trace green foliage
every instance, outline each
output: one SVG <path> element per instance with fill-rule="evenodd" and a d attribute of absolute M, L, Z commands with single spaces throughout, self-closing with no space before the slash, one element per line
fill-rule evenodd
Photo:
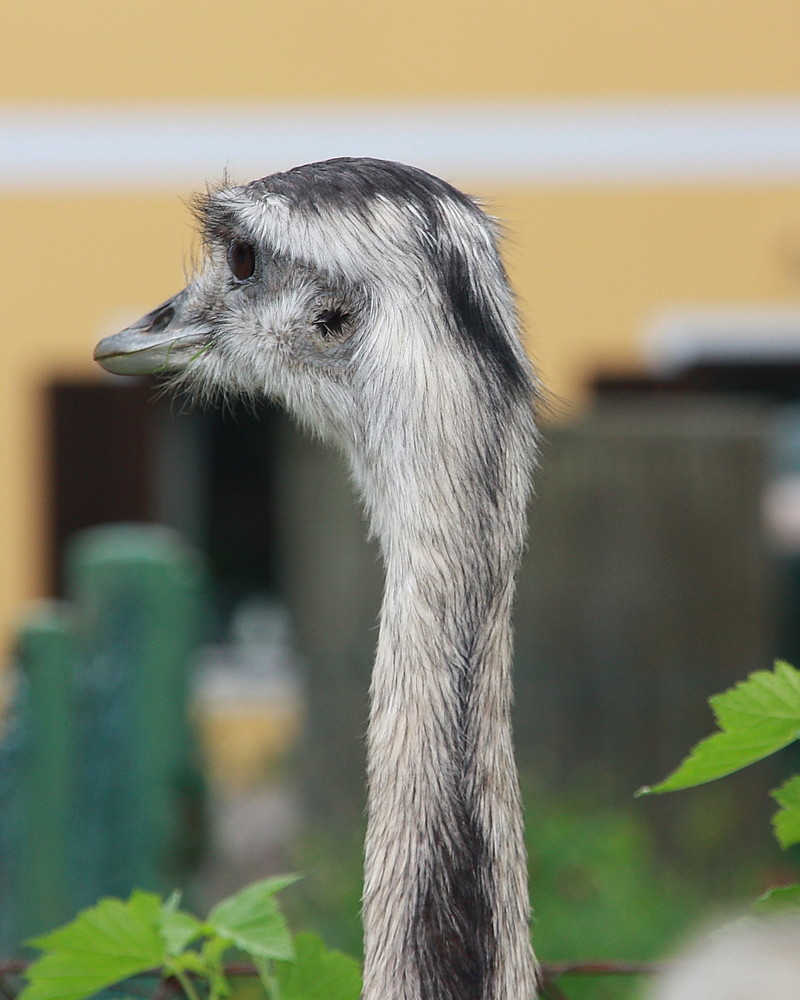
<path fill-rule="evenodd" d="M 164 902 L 152 893 L 134 892 L 127 901 L 109 898 L 82 912 L 70 923 L 29 943 L 46 952 L 26 972 L 28 983 L 19 1000 L 85 1000 L 103 989 L 145 973 L 177 978 L 189 1000 L 206 996 L 211 1000 L 219 1000 L 230 995 L 232 986 L 225 973 L 223 959 L 233 949 L 250 957 L 259 973 L 263 992 L 271 1000 L 359 1000 L 360 970 L 355 960 L 329 949 L 314 935 L 300 935 L 293 943 L 282 914 L 273 896 L 296 880 L 295 875 L 261 880 L 214 906 L 205 922 L 180 909 L 177 893 Z"/>
<path fill-rule="evenodd" d="M 80 1000 L 122 980 L 163 964 L 167 959 L 166 945 L 160 930 L 161 901 L 157 896 L 135 891 L 127 902 L 109 898 L 82 912 L 69 924 L 29 942 L 35 946 L 46 951 L 45 955 L 32 965 L 28 973 L 29 985 L 23 993 L 24 1000 Z"/>
<path fill-rule="evenodd" d="M 657 785 L 640 789 L 637 794 L 653 794 L 689 788 L 726 776 L 788 746 L 800 738 L 800 671 L 782 661 L 776 661 L 773 672 L 761 671 L 752 674 L 732 689 L 708 699 L 721 730 L 697 744 L 679 768 Z M 780 808 L 773 818 L 773 825 L 777 839 L 784 849 L 800 843 L 800 775 L 794 775 L 772 794 Z M 760 910 L 800 908 L 800 885 L 774 889 L 761 898 L 755 906 Z"/>
<path fill-rule="evenodd" d="M 217 904 L 208 915 L 207 924 L 219 938 L 238 948 L 254 958 L 293 960 L 294 956 L 291 939 L 285 920 L 274 899 L 274 894 L 296 881 L 297 876 L 285 876 L 265 880 L 249 885 L 234 896 Z"/>
<path fill-rule="evenodd" d="M 709 702 L 721 731 L 701 741 L 677 770 L 656 786 L 642 788 L 637 794 L 661 793 L 693 787 L 728 775 L 770 755 L 792 743 L 800 737 L 800 672 L 785 662 L 776 661 L 774 672 L 759 671 L 727 692 L 711 697 Z"/>
<path fill-rule="evenodd" d="M 204 924 L 191 914 L 178 909 L 180 902 L 180 894 L 176 892 L 161 906 L 160 921 L 160 930 L 168 954 L 176 955 L 185 950 L 192 941 L 202 936 L 204 929 Z"/>
<path fill-rule="evenodd" d="M 585 800 L 566 801 L 543 817 L 527 816 L 526 835 L 533 895 L 533 939 L 541 958 L 551 961 L 587 959 L 644 960 L 661 954 L 665 940 L 678 935 L 700 901 L 688 881 L 666 866 L 644 826 L 634 816 L 620 809 L 600 808 Z"/>
<path fill-rule="evenodd" d="M 556 801 L 539 789 L 528 796 L 537 805 L 526 813 L 526 842 L 529 856 L 533 909 L 532 938 L 538 958 L 544 961 L 601 960 L 645 960 L 661 956 L 695 919 L 706 902 L 702 888 L 668 864 L 643 821 L 631 810 L 599 804 L 600 795 L 560 792 Z M 572 977 L 567 983 L 570 1000 L 622 1000 L 639 994 L 641 981 L 617 977 Z"/>
<path fill-rule="evenodd" d="M 772 796 L 782 808 L 774 815 L 772 822 L 776 837 L 783 848 L 786 849 L 800 842 L 800 776 L 795 775 L 784 783 L 781 787 L 771 793 Z"/>
<path fill-rule="evenodd" d="M 299 934 L 295 939 L 296 962 L 276 962 L 275 977 L 278 985 L 280 1000 L 330 1000 L 335 997 L 344 1000 L 358 1000 L 361 990 L 361 974 L 357 961 L 342 953 L 326 949 L 320 938 L 310 934 Z"/>
<path fill-rule="evenodd" d="M 293 862 L 296 867 L 308 873 L 287 902 L 287 910 L 293 925 L 313 930 L 332 946 L 357 957 L 363 954 L 363 933 L 360 919 L 363 873 L 363 849 L 365 829 L 361 823 L 354 822 L 346 828 L 337 827 L 333 829 L 318 827 L 305 831 L 304 836 L 295 843 Z"/>

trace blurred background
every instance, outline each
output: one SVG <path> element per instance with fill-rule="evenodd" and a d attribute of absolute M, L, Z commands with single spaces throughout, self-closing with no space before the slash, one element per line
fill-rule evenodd
<path fill-rule="evenodd" d="M 295 918 L 357 953 L 365 705 L 381 574 L 338 460 L 298 434 L 278 412 L 188 412 L 143 381 L 106 376 L 91 363 L 92 346 L 180 289 L 197 248 L 186 200 L 224 174 L 241 182 L 307 161 L 338 155 L 368 155 L 414 162 L 478 196 L 506 226 L 506 261 L 520 300 L 530 350 L 546 389 L 543 454 L 517 611 L 517 746 L 528 810 L 536 938 L 543 958 L 650 957 L 709 910 L 747 898 L 798 867 L 770 843 L 766 793 L 792 760 L 672 800 L 632 802 L 637 786 L 661 778 L 712 724 L 704 699 L 780 656 L 800 663 L 800 13 L 790 0 L 405 1 L 139 0 L 138 4 L 7 0 L 0 10 L 0 297 L 0 631 L 4 645 L 5 750 L 0 750 L 0 797 L 7 795 L 5 876 L 12 881 L 27 810 L 15 769 L 36 724 L 22 722 L 22 689 L 55 691 L 29 645 L 77 642 L 60 604 L 25 629 L 35 598 L 67 598 L 80 610 L 114 592 L 96 564 L 140 542 L 151 559 L 153 535 L 82 535 L 83 530 L 124 521 L 167 526 L 181 535 L 159 535 L 200 607 L 173 609 L 161 628 L 187 620 L 164 736 L 189 747 L 182 707 L 187 698 L 196 750 L 175 751 L 182 792 L 146 808 L 176 813 L 181 863 L 169 870 L 202 904 L 258 875 L 296 866 L 309 873 L 290 899 Z M 83 761 L 112 760 L 103 781 L 81 771 L 80 786 L 114 783 L 150 727 L 146 711 L 130 731 L 124 767 L 107 748 L 122 725 L 89 723 L 78 737 Z M 114 877 L 161 884 L 166 870 L 154 863 Z M 84 688 L 100 675 L 79 639 Z M 139 834 L 129 829 L 109 836 L 125 855 Z M 23 930 L 36 932 L 49 911 L 44 901 Z M 63 828 L 44 801 L 40 826 Z M 96 815 L 140 809 L 135 797 Z"/>

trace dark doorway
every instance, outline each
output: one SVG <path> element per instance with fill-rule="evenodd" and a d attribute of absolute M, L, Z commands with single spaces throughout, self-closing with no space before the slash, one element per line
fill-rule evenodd
<path fill-rule="evenodd" d="M 62 562 L 65 543 L 77 531 L 104 522 L 154 520 L 154 412 L 150 403 L 150 384 L 133 380 L 130 385 L 90 382 L 57 382 L 47 389 L 48 430 L 49 590 L 59 596 L 62 588 Z"/>
<path fill-rule="evenodd" d="M 255 413 L 243 407 L 225 411 L 190 409 L 161 395 L 152 380 L 118 379 L 106 381 L 68 381 L 52 383 L 46 390 L 49 436 L 48 484 L 49 504 L 49 590 L 61 595 L 64 544 L 78 531 L 97 524 L 124 521 L 159 522 L 174 528 L 205 553 L 209 563 L 219 621 L 223 627 L 236 603 L 253 593 L 273 593 L 276 587 L 275 571 L 273 493 L 275 425 L 283 418 L 268 406 Z"/>

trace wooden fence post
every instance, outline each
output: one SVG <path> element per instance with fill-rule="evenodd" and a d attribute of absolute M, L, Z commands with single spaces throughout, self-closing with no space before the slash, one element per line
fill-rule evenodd
<path fill-rule="evenodd" d="M 93 757 L 99 752 L 107 754 L 104 762 L 85 759 L 78 766 L 86 777 L 78 819 L 81 884 L 75 889 L 81 906 L 93 901 L 99 893 L 127 893 L 132 886 L 155 891 L 177 883 L 187 867 L 181 856 L 190 813 L 201 813 L 198 802 L 199 785 L 192 766 L 195 753 L 187 714 L 189 657 L 198 637 L 202 572 L 198 557 L 170 529 L 132 524 L 93 528 L 76 536 L 67 553 L 67 589 L 78 610 L 78 632 L 82 661 L 77 683 L 83 700 L 96 702 L 85 720 L 84 752 Z"/>
<path fill-rule="evenodd" d="M 14 950 L 26 937 L 46 931 L 104 895 L 126 896 L 134 887 L 164 892 L 182 885 L 194 865 L 204 833 L 204 787 L 188 712 L 190 659 L 199 638 L 203 569 L 199 557 L 170 530 L 150 525 L 110 525 L 81 532 L 69 546 L 66 563 L 69 601 L 44 603 L 27 617 L 18 636 L 16 690 L 0 739 L 0 948 Z"/>
<path fill-rule="evenodd" d="M 22 849 L 17 874 L 16 931 L 22 939 L 41 932 L 71 916 L 68 870 L 74 717 L 73 676 L 75 657 L 74 628 L 70 609 L 65 603 L 47 602 L 36 607 L 28 616 L 21 627 L 18 644 L 18 666 L 22 688 L 18 695 L 25 706 L 24 739 L 25 774 L 23 796 L 19 809 L 17 834 Z"/>

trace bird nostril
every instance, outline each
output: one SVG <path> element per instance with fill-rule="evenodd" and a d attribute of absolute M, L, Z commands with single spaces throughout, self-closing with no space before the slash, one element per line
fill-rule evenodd
<path fill-rule="evenodd" d="M 150 325 L 150 331 L 154 333 L 159 333 L 168 327 L 174 317 L 175 312 L 173 306 L 168 306 L 157 311 L 153 315 Z"/>

